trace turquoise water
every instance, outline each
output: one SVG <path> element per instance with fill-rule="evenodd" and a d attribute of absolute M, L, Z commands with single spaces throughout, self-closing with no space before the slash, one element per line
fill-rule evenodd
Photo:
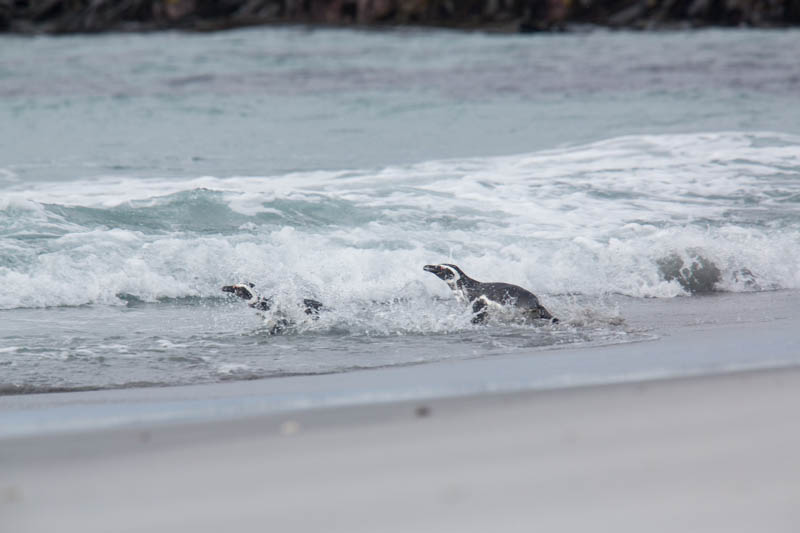
<path fill-rule="evenodd" d="M 732 131 L 768 131 L 799 133 L 797 31 L 709 31 L 648 34 L 600 31 L 586 34 L 507 36 L 444 32 L 365 32 L 256 29 L 205 35 L 171 33 L 138 35 L 21 38 L 3 37 L 0 52 L 0 154 L 5 179 L 66 180 L 112 174 L 136 177 L 265 176 L 300 170 L 369 168 L 447 158 L 516 154 L 633 134 Z"/>
<path fill-rule="evenodd" d="M 648 325 L 632 327 L 619 298 L 688 298 L 691 291 L 663 266 L 708 261 L 717 269 L 712 290 L 736 293 L 800 288 L 800 68 L 797 31 L 604 32 L 527 36 L 415 31 L 366 32 L 270 28 L 200 35 L 175 33 L 0 39 L 0 392 L 16 392 L 178 384 L 341 371 L 568 346 L 614 343 L 649 338 Z M 540 328 L 501 323 L 477 328 L 441 282 L 421 269 L 424 263 L 454 261 L 476 279 L 513 282 L 531 289 L 563 321 L 559 326 Z M 250 280 L 277 299 L 296 324 L 286 335 L 270 336 L 269 320 L 220 292 L 221 285 Z M 307 321 L 291 304 L 311 295 L 329 308 L 318 321 Z"/>

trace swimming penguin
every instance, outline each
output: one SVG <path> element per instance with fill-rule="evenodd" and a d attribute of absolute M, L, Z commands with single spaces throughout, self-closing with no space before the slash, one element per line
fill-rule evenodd
<path fill-rule="evenodd" d="M 249 306 L 262 311 L 267 311 L 272 308 L 273 302 L 272 297 L 264 297 L 257 292 L 253 283 L 246 282 L 222 287 L 222 291 L 232 293 L 241 298 L 247 300 Z M 304 311 L 307 315 L 318 315 L 323 306 L 321 302 L 311 299 L 302 299 Z"/>
<path fill-rule="evenodd" d="M 547 320 L 553 323 L 557 323 L 558 319 L 552 316 L 550 312 L 540 304 L 537 297 L 529 291 L 516 285 L 505 283 L 482 283 L 467 276 L 458 266 L 452 264 L 424 265 L 424 270 L 432 273 L 447 283 L 454 292 L 460 302 L 471 305 L 474 314 L 472 323 L 483 323 L 487 320 L 490 310 L 511 309 L 522 312 L 525 320 Z"/>
<path fill-rule="evenodd" d="M 222 287 L 222 291 L 232 293 L 238 297 L 247 301 L 249 306 L 260 311 L 270 311 L 273 307 L 274 303 L 272 297 L 264 297 L 257 292 L 253 283 L 246 282 Z M 288 315 L 278 308 L 268 322 L 270 334 L 277 334 L 283 332 L 293 324 Z M 319 313 L 324 307 L 322 303 L 316 300 L 310 299 L 302 299 L 302 306 L 304 313 L 314 319 L 319 318 Z"/>

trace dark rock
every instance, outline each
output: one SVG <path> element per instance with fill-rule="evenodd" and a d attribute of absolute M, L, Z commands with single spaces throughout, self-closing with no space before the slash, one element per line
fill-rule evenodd
<path fill-rule="evenodd" d="M 627 26 L 642 18 L 648 11 L 648 6 L 644 1 L 638 0 L 637 1 L 610 16 L 608 19 L 608 24 L 612 26 Z"/>
<path fill-rule="evenodd" d="M 357 21 L 361 24 L 379 23 L 390 19 L 396 12 L 398 8 L 398 3 L 393 0 L 359 0 L 357 6 Z"/>
<path fill-rule="evenodd" d="M 267 19 L 272 18 L 276 18 L 280 15 L 281 7 L 279 2 L 268 0 L 250 0 L 242 5 L 233 13 L 233 17 L 245 19 L 254 18 L 263 18 Z"/>
<path fill-rule="evenodd" d="M 84 32 L 175 28 L 201 30 L 223 29 L 252 24 L 275 23 L 300 23 L 334 25 L 416 25 L 484 29 L 494 31 L 549 31 L 566 29 L 568 23 L 588 23 L 619 27 L 643 28 L 672 27 L 682 24 L 703 25 L 739 25 L 764 26 L 800 24 L 800 0 L 0 0 L 0 31 L 37 32 Z"/>
<path fill-rule="evenodd" d="M 520 31 L 524 32 L 543 31 L 555 29 L 564 29 L 566 20 L 570 10 L 570 0 L 528 0 L 525 5 L 522 20 L 520 23 Z"/>
<path fill-rule="evenodd" d="M 712 0 L 693 0 L 688 7 L 687 14 L 690 19 L 694 20 L 701 19 L 706 16 L 709 12 L 712 4 Z"/>
<path fill-rule="evenodd" d="M 800 24 L 800 0 L 786 0 L 784 4 L 784 8 L 782 14 L 784 20 L 789 24 Z"/>
<path fill-rule="evenodd" d="M 10 28 L 12 17 L 12 0 L 0 0 L 0 31 L 4 31 Z"/>
<path fill-rule="evenodd" d="M 674 253 L 657 261 L 661 274 L 666 281 L 676 280 L 684 289 L 692 294 L 698 294 L 714 292 L 716 284 L 721 278 L 721 271 L 713 262 L 694 250 L 689 250 L 687 253 L 688 265 L 680 255 Z"/>
<path fill-rule="evenodd" d="M 169 20 L 180 20 L 195 12 L 197 6 L 195 0 L 166 0 L 164 3 L 164 13 Z"/>

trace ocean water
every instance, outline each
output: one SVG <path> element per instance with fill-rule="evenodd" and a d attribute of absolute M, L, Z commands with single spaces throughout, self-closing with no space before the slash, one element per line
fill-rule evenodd
<path fill-rule="evenodd" d="M 797 30 L 636 33 L 600 31 L 557 35 L 504 36 L 436 31 L 358 31 L 265 28 L 199 35 L 178 33 L 28 38 L 0 36 L 0 394 L 198 383 L 335 372 L 507 354 L 645 340 L 659 334 L 657 321 L 631 320 L 630 309 L 646 299 L 687 302 L 709 292 L 744 293 L 800 289 L 800 34 Z M 454 262 L 478 280 L 511 282 L 531 289 L 562 322 L 538 327 L 499 322 L 477 327 L 442 282 L 421 268 L 431 262 Z M 220 290 L 222 285 L 247 280 L 272 297 L 294 324 L 281 335 L 271 335 L 270 320 Z M 318 320 L 309 320 L 294 303 L 311 296 L 327 307 Z"/>

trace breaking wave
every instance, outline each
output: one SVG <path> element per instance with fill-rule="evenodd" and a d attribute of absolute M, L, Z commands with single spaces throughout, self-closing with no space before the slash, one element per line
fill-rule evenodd
<path fill-rule="evenodd" d="M 669 297 L 713 290 L 744 291 L 800 287 L 800 191 L 796 182 L 800 164 L 800 137 L 770 133 L 710 133 L 702 134 L 635 136 L 517 156 L 435 161 L 408 166 L 354 171 L 325 171 L 258 177 L 159 179 L 108 178 L 10 187 L 0 202 L 0 309 L 128 303 L 131 298 L 150 303 L 165 298 L 218 297 L 220 285 L 246 279 L 271 292 L 312 295 L 341 308 L 361 302 L 409 298 L 417 306 L 448 295 L 445 285 L 420 270 L 424 264 L 449 260 L 477 279 L 509 281 L 530 288 L 546 301 L 567 294 L 600 295 L 614 293 L 637 297 Z"/>

